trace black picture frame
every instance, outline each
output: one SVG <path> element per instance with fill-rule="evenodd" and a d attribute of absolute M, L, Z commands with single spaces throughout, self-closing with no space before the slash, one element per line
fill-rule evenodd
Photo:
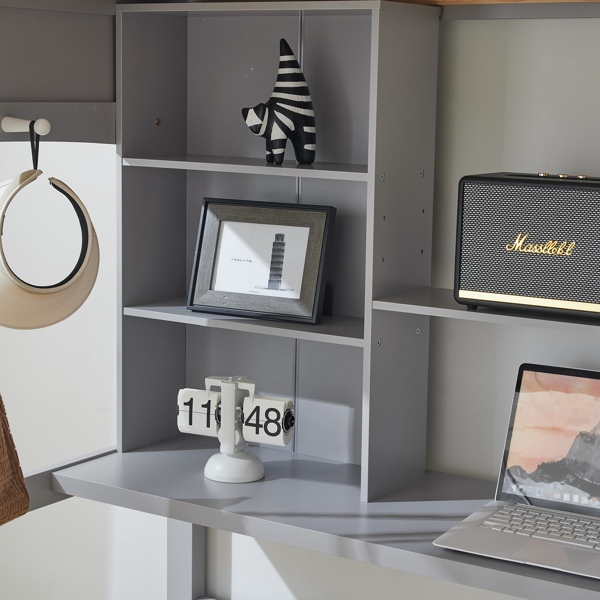
<path fill-rule="evenodd" d="M 327 281 L 327 259 L 330 247 L 336 212 L 336 207 L 330 206 L 295 204 L 227 199 L 205 198 L 201 215 L 188 298 L 187 309 L 194 311 L 266 319 L 319 324 L 321 319 Z M 240 227 L 231 223 L 243 224 L 244 230 L 251 231 L 256 225 L 255 236 L 261 231 L 275 231 L 274 225 L 290 233 L 302 232 L 303 242 L 295 244 L 292 257 L 296 266 L 296 280 L 301 282 L 299 288 L 287 290 L 276 286 L 283 284 L 281 277 L 285 262 L 285 234 L 274 234 L 266 286 L 257 286 L 248 292 L 232 291 L 216 284 L 221 273 L 227 269 L 228 261 L 253 262 L 239 258 L 221 258 L 228 255 L 227 240 L 233 239 L 225 234 L 224 222 L 231 227 Z M 263 236 L 261 242 L 263 255 L 267 238 Z M 282 297 L 286 292 L 298 297 Z M 263 271 L 268 268 L 263 261 L 261 267 Z"/>

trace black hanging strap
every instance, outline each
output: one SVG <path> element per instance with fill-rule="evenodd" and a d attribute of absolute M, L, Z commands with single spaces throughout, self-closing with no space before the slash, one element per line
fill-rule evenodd
<path fill-rule="evenodd" d="M 34 129 L 35 121 L 30 121 L 29 125 L 30 139 L 31 148 L 33 165 L 33 169 L 36 170 L 38 169 L 38 162 L 39 150 L 40 134 L 35 133 Z"/>

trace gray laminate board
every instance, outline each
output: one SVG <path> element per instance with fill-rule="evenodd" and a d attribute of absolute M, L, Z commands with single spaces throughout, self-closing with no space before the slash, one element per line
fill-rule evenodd
<path fill-rule="evenodd" d="M 144 306 L 125 307 L 124 315 L 209 327 L 214 327 L 270 335 L 360 347 L 364 346 L 363 333 L 363 320 L 355 317 L 337 316 L 323 317 L 320 325 L 305 324 L 289 322 L 255 319 L 190 311 L 185 308 L 185 299 L 179 298 Z"/>
<path fill-rule="evenodd" d="M 360 503 L 360 468 L 355 465 L 337 463 L 265 448 L 251 448 L 265 463 L 266 479 L 248 484 L 223 484 L 204 479 L 203 472 L 205 461 L 215 452 L 213 439 L 194 436 L 183 436 L 133 452 L 111 455 L 57 472 L 54 476 L 56 491 L 193 523 L 360 561 L 537 600 L 567 597 L 573 600 L 598 598 L 600 581 L 528 566 L 458 553 L 433 546 L 432 541 L 443 532 L 478 508 L 491 496 L 493 485 L 488 482 L 457 476 L 449 484 L 448 475 L 430 473 L 419 482 L 407 487 L 406 497 L 400 489 L 385 501 Z M 471 500 L 444 500 L 449 485 L 464 492 Z"/>
<path fill-rule="evenodd" d="M 280 176 L 357 181 L 366 181 L 368 177 L 366 164 L 352 164 L 330 163 L 321 162 L 310 165 L 299 165 L 293 159 L 285 160 L 281 166 L 269 164 L 263 159 L 223 156 L 199 155 L 181 155 L 150 158 L 138 157 L 128 157 L 124 159 L 124 166 L 137 167 L 144 167 L 198 171 L 220 172 L 259 175 Z"/>
<path fill-rule="evenodd" d="M 571 317 L 567 314 L 563 315 L 557 315 L 521 310 L 499 310 L 481 307 L 476 311 L 468 311 L 465 305 L 458 304 L 453 298 L 453 290 L 442 288 L 421 288 L 390 297 L 374 300 L 373 308 L 377 310 L 424 315 L 508 325 L 515 325 L 553 329 L 575 331 L 589 334 L 595 332 L 590 326 L 599 326 L 600 320 L 596 317 Z"/>

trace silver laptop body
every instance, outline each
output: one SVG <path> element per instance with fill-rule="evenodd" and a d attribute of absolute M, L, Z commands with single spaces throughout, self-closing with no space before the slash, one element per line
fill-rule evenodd
<path fill-rule="evenodd" d="M 437 546 L 469 553 L 543 567 L 600 579 L 600 372 L 524 364 L 519 370 L 495 499 L 432 542 Z"/>

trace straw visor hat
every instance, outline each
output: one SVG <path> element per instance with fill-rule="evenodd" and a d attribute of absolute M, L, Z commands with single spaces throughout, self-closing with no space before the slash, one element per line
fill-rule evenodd
<path fill-rule="evenodd" d="M 93 287 L 97 276 L 99 264 L 99 249 L 97 237 L 88 212 L 78 196 L 64 183 L 51 177 L 49 181 L 52 187 L 63 194 L 70 202 L 77 215 L 82 230 L 82 247 L 76 266 L 66 278 L 56 284 L 48 286 L 36 286 L 23 281 L 12 271 L 7 262 L 2 244 L 2 235 L 0 234 L 0 325 L 17 329 L 32 329 L 45 327 L 58 323 L 73 314 L 82 305 L 89 295 Z M 12 180 L 0 184 L 0 206 L 0 233 L 3 227 L 6 210 L 18 192 L 42 174 L 41 170 L 30 170 L 22 173 Z"/>

